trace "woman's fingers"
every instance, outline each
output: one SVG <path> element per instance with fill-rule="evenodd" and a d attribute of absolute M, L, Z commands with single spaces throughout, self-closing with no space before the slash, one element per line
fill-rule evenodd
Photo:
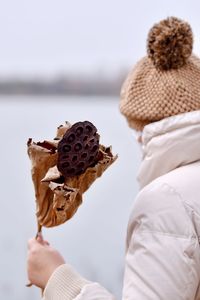
<path fill-rule="evenodd" d="M 36 238 L 36 239 L 39 243 L 43 244 L 44 240 L 41 232 L 38 232 Z"/>
<path fill-rule="evenodd" d="M 49 246 L 50 245 L 48 241 L 44 240 L 42 234 L 38 234 L 36 238 L 32 238 L 28 240 L 28 250 L 30 250 L 34 248 L 34 247 L 38 247 L 38 245 L 47 246 Z"/>
<path fill-rule="evenodd" d="M 50 277 L 56 268 L 62 264 L 66 263 L 65 262 L 63 258 L 59 253 L 59 252 L 51 247 L 50 247 L 48 242 L 43 240 L 42 236 L 39 235 L 37 238 L 33 238 L 28 241 L 28 247 L 27 268 L 28 277 L 31 283 L 39 287 L 44 288 L 46 285 Z"/>
<path fill-rule="evenodd" d="M 36 239 L 34 238 L 32 238 L 28 240 L 28 248 L 29 250 L 35 245 L 36 241 Z"/>
<path fill-rule="evenodd" d="M 45 240 L 44 240 L 43 236 L 41 232 L 40 231 L 37 235 L 37 239 L 36 237 L 37 240 L 40 244 L 49 246 L 49 242 Z"/>

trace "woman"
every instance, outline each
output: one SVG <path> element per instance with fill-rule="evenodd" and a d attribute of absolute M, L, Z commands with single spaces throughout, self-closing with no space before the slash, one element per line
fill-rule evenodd
<path fill-rule="evenodd" d="M 124 276 L 123 299 L 154 300 L 176 300 L 183 299 L 187 300 L 200 299 L 200 250 L 199 246 L 200 228 L 200 59 L 192 54 L 192 46 L 193 38 L 190 26 L 181 20 L 172 17 L 158 23 L 150 30 L 147 43 L 148 56 L 141 59 L 129 75 L 122 88 L 120 110 L 125 115 L 130 126 L 141 133 L 141 140 L 143 152 L 143 158 L 139 172 L 138 179 L 141 189 L 135 200 L 130 216 L 127 234 L 126 262 Z M 106 299 L 115 299 L 110 293 L 97 283 L 90 282 L 80 276 L 70 265 L 66 264 L 62 256 L 40 237 L 36 240 L 29 240 L 28 264 L 28 275 L 31 282 L 44 290 L 43 296 L 45 300 L 70 299 L 83 300 Z"/>

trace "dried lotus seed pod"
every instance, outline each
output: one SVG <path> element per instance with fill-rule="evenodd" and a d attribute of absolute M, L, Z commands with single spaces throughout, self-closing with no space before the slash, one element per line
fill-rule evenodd
<path fill-rule="evenodd" d="M 99 136 L 96 128 L 92 123 L 88 121 L 82 122 L 77 122 L 69 129 L 67 131 L 58 145 L 58 160 L 57 165 L 58 169 L 62 174 L 65 178 L 75 176 L 84 173 L 87 168 L 93 165 L 97 162 L 98 158 L 99 148 Z"/>

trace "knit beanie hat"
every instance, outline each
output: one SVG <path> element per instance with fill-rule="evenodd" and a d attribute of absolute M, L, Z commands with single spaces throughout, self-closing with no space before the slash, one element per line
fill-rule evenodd
<path fill-rule="evenodd" d="M 120 109 L 121 113 L 125 115 L 130 126 L 138 131 L 142 131 L 144 126 L 152 122 L 158 121 L 162 119 L 170 116 L 192 111 L 200 110 L 200 59 L 192 54 L 193 40 L 193 36 L 191 28 L 189 24 L 181 20 L 174 17 L 170 17 L 153 26 L 148 35 L 147 44 L 147 56 L 140 60 L 129 74 L 122 87 L 121 94 Z"/>

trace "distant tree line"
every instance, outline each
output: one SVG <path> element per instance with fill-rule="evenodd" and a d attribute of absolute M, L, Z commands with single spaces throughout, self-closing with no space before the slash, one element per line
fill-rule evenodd
<path fill-rule="evenodd" d="M 37 79 L 28 79 L 24 80 L 16 78 L 4 80 L 0 78 L 0 95 L 17 95 L 15 94 L 23 95 L 81 95 L 108 95 L 112 96 L 119 95 L 122 83 L 124 80 L 126 72 L 120 72 L 117 76 L 109 77 L 95 75 L 95 76 L 60 76 L 53 79 L 47 79 L 43 78 Z"/>

